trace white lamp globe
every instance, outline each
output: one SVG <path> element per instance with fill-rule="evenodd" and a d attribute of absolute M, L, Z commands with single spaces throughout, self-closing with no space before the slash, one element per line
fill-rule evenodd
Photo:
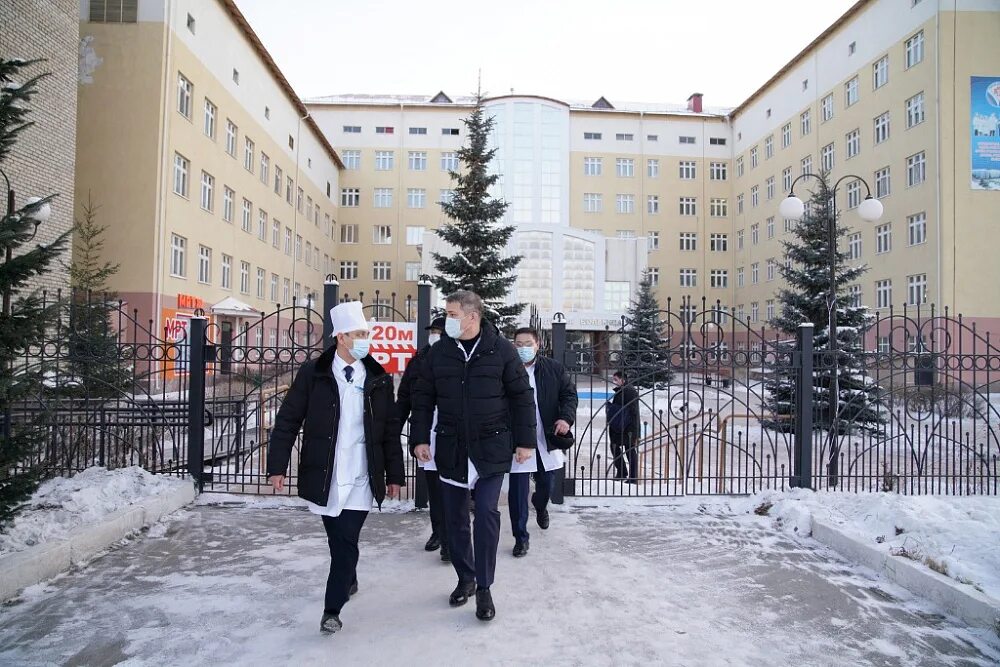
<path fill-rule="evenodd" d="M 803 201 L 794 195 L 790 195 L 783 200 L 779 206 L 779 213 L 784 218 L 795 220 L 801 220 L 804 214 L 805 208 Z"/>
<path fill-rule="evenodd" d="M 30 216 L 31 219 L 38 223 L 44 223 L 51 217 L 51 206 L 46 202 L 39 208 L 33 212 Z M 27 205 L 32 205 L 40 201 L 41 197 L 31 197 L 26 200 Z"/>
<path fill-rule="evenodd" d="M 883 214 L 884 208 L 881 202 L 877 199 L 868 196 L 860 205 L 858 211 L 860 217 L 865 221 L 872 222 L 879 220 Z"/>

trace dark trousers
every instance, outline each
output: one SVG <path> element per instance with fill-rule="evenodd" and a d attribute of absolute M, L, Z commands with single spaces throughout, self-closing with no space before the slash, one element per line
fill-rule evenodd
<path fill-rule="evenodd" d="M 447 543 L 447 529 L 444 518 L 444 512 L 442 504 L 441 487 L 440 477 L 437 471 L 433 470 L 425 470 L 425 477 L 427 484 L 429 511 L 432 529 L 432 533 L 438 537 L 443 543 Z"/>
<path fill-rule="evenodd" d="M 627 479 L 636 480 L 638 473 L 636 439 L 636 434 L 631 431 L 623 431 L 608 430 L 612 454 L 614 458 L 613 463 L 615 471 L 614 477 L 620 479 Z"/>
<path fill-rule="evenodd" d="M 530 537 L 527 527 L 529 510 L 528 505 L 530 495 L 531 503 L 535 508 L 537 513 L 545 511 L 550 498 L 555 474 L 555 470 L 538 473 L 510 473 L 508 484 L 508 502 L 513 534 L 516 541 L 528 541 Z M 535 494 L 530 494 L 530 479 L 533 475 L 535 482 Z"/>
<path fill-rule="evenodd" d="M 504 476 L 501 474 L 478 479 L 475 489 L 474 525 L 471 530 L 469 513 L 470 495 L 469 490 L 443 482 L 440 483 L 448 541 L 452 563 L 461 583 L 475 582 L 479 588 L 489 588 L 493 583 L 496 564 L 496 557 L 499 540 L 500 520 L 498 502 Z"/>
<path fill-rule="evenodd" d="M 331 557 L 331 562 L 325 597 L 325 612 L 339 614 L 343 606 L 348 600 L 351 585 L 357 582 L 356 570 L 359 557 L 359 535 L 368 515 L 368 511 L 343 510 L 338 517 L 322 516 L 323 523 L 326 530 Z"/>

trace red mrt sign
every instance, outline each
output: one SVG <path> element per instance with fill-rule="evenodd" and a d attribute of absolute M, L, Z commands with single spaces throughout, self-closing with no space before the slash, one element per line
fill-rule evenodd
<path fill-rule="evenodd" d="M 404 322 L 391 322 L 387 323 L 373 323 L 370 335 L 370 355 L 390 373 L 403 373 L 408 362 L 416 354 L 416 324 Z"/>

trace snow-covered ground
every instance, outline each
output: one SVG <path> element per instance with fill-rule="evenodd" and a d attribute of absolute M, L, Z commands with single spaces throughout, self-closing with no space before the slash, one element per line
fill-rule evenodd
<path fill-rule="evenodd" d="M 65 538 L 71 531 L 85 525 L 94 523 L 111 514 L 143 499 L 190 484 L 189 481 L 150 473 L 137 466 L 112 470 L 94 466 L 70 478 L 55 478 L 42 483 L 13 521 L 0 536 L 0 555 L 23 550 L 40 543 Z"/>

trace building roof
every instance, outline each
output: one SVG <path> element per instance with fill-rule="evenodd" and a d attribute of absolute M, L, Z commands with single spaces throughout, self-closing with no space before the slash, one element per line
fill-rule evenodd
<path fill-rule="evenodd" d="M 309 111 L 298 96 L 242 13 L 238 8 L 234 0 L 218 0 L 230 16 L 240 28 L 253 48 L 258 54 L 279 85 L 286 93 L 289 100 L 296 108 L 307 125 L 312 131 L 316 139 L 327 154 L 340 169 L 344 169 L 344 164 L 313 118 L 309 115 Z"/>

